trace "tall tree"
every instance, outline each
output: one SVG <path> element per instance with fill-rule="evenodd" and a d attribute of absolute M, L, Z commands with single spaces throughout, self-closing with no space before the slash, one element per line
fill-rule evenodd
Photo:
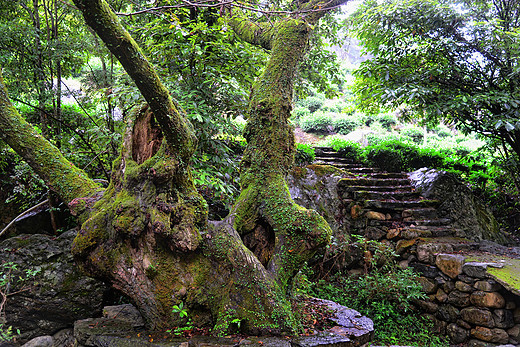
<path fill-rule="evenodd" d="M 246 133 L 248 144 L 242 163 L 242 192 L 230 215 L 222 222 L 209 223 L 207 219 L 207 205 L 194 187 L 189 162 L 197 144 L 193 128 L 160 80 L 152 66 L 104 0 L 74 0 L 87 22 L 121 63 L 147 101 L 147 105 L 136 109 L 124 136 L 120 155 L 114 163 L 109 188 L 102 189 L 61 156 L 58 150 L 34 132 L 31 126 L 23 121 L 9 102 L 4 85 L 0 91 L 0 136 L 27 161 L 69 206 L 79 219 L 81 227 L 73 245 L 73 254 L 88 272 L 107 281 L 127 295 L 136 303 L 150 328 L 159 328 L 180 323 L 181 317 L 172 312 L 172 306 L 183 302 L 197 325 L 213 323 L 217 332 L 225 332 L 231 319 L 240 319 L 244 328 L 251 332 L 272 331 L 297 332 L 300 327 L 290 306 L 291 280 L 304 263 L 329 240 L 331 232 L 325 220 L 314 211 L 304 209 L 292 202 L 285 179 L 294 157 L 294 138 L 288 121 L 291 109 L 292 89 L 297 67 L 307 48 L 312 26 L 328 11 L 342 2 L 309 1 L 292 3 L 297 9 L 280 20 L 253 23 L 241 15 L 233 15 L 229 24 L 245 39 L 272 51 L 270 59 L 263 73 L 253 87 L 248 113 L 249 117 Z"/>

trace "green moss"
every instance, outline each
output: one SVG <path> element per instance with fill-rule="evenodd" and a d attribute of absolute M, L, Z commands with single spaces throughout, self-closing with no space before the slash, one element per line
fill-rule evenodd
<path fill-rule="evenodd" d="M 322 177 L 327 175 L 338 174 L 340 173 L 340 170 L 333 166 L 329 165 L 321 165 L 314 164 L 312 165 L 307 166 L 307 167 L 315 172 L 317 176 Z"/>

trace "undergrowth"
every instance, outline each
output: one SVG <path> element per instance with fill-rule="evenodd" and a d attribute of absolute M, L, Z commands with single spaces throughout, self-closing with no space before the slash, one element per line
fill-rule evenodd
<path fill-rule="evenodd" d="M 396 254 L 385 245 L 377 241 L 370 241 L 357 237 L 354 247 L 360 248 L 364 255 L 361 266 L 365 269 L 361 275 L 356 276 L 338 273 L 326 280 L 321 279 L 315 282 L 307 282 L 304 291 L 313 296 L 333 301 L 356 310 L 374 321 L 374 343 L 386 345 L 405 345 L 437 347 L 449 346 L 444 338 L 436 334 L 432 322 L 415 310 L 413 304 L 414 300 L 427 298 L 418 280 L 419 275 L 411 269 L 400 269 L 395 262 Z M 307 276 L 311 278 L 310 270 L 306 268 Z"/>

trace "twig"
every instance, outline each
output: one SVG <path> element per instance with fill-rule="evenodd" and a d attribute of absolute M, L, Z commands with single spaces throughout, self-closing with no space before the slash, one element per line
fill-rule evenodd
<path fill-rule="evenodd" d="M 27 214 L 44 205 L 50 201 L 48 200 L 44 200 L 46 201 L 41 202 L 25 211 L 20 214 L 16 217 L 1 231 L 0 232 L 0 236 L 2 236 L 5 232 L 5 231 L 9 229 L 10 226 L 14 224 L 17 220 Z"/>

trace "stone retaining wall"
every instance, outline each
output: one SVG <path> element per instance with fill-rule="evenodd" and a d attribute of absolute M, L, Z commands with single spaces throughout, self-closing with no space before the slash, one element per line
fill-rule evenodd
<path fill-rule="evenodd" d="M 412 266 L 422 274 L 420 279 L 425 292 L 429 295 L 429 300 L 421 301 L 417 303 L 434 321 L 439 330 L 449 336 L 451 343 L 475 347 L 507 344 L 520 345 L 520 298 L 502 285 L 487 272 L 487 268 L 495 265 L 494 263 L 467 261 L 472 258 L 457 254 L 439 253 L 434 256 L 430 256 L 419 259 L 411 258 L 410 266 Z"/>
<path fill-rule="evenodd" d="M 421 275 L 420 281 L 429 299 L 417 301 L 416 305 L 424 314 L 432 319 L 438 332 L 448 336 L 451 344 L 459 346 L 480 347 L 487 347 L 504 345 L 520 346 L 520 279 L 515 272 L 520 268 L 520 259 L 515 259 L 503 254 L 488 252 L 482 249 L 482 244 L 461 239 L 449 238 L 430 239 L 424 238 L 397 240 L 389 240 L 385 237 L 379 240 L 395 247 L 401 254 L 400 267 L 411 267 Z M 505 247 L 494 245 L 504 251 Z M 403 250 L 403 244 L 408 247 Z"/>

